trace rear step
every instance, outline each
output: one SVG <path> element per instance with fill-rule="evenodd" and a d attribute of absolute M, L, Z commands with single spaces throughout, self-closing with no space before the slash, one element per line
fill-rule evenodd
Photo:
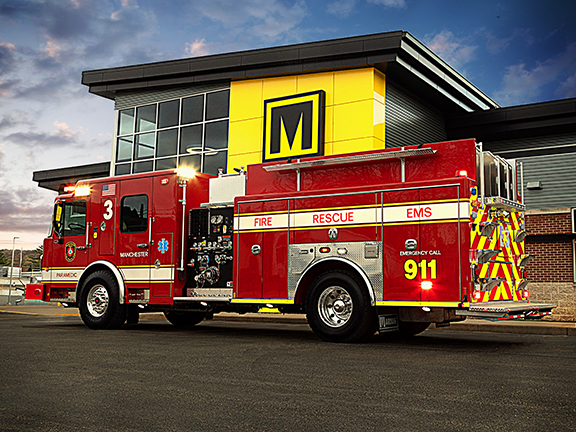
<path fill-rule="evenodd" d="M 457 310 L 455 315 L 463 316 L 484 318 L 491 320 L 520 319 L 539 319 L 552 313 L 552 309 L 557 306 L 554 304 L 543 304 L 529 303 L 526 301 L 490 301 L 492 302 L 475 303 L 471 304 L 467 310 Z"/>

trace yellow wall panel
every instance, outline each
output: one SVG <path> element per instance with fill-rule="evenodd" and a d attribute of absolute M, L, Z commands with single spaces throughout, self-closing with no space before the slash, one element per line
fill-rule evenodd
<path fill-rule="evenodd" d="M 238 81 L 231 83 L 231 96 L 229 142 L 229 169 L 262 161 L 264 100 L 320 90 L 326 91 L 324 143 L 324 155 L 340 154 L 384 148 L 385 136 L 385 75 L 374 69 L 367 68 L 355 70 L 348 70 L 295 76 Z"/>
<path fill-rule="evenodd" d="M 333 154 L 342 154 L 374 150 L 374 138 L 370 136 L 368 137 L 360 138 L 352 139 L 354 140 L 338 141 L 333 143 Z"/>
<path fill-rule="evenodd" d="M 364 69 L 350 70 L 336 72 L 334 78 L 334 104 L 340 104 L 353 102 L 368 99 L 372 99 L 373 95 L 373 69 L 369 68 Z"/>
<path fill-rule="evenodd" d="M 240 154 L 263 151 L 262 150 L 263 122 L 262 117 L 253 119 L 240 121 L 231 121 L 229 125 L 229 154 Z"/>
<path fill-rule="evenodd" d="M 381 72 L 375 69 L 374 70 L 374 91 L 385 97 L 385 75 Z"/>
<path fill-rule="evenodd" d="M 373 99 L 338 105 L 334 105 L 334 133 L 333 137 L 334 141 L 340 141 L 373 136 Z"/>
<path fill-rule="evenodd" d="M 227 172 L 229 173 L 233 172 L 233 169 L 242 167 L 246 168 L 248 165 L 261 163 L 261 152 L 257 152 L 253 153 L 249 153 L 237 155 L 231 155 L 229 152 L 228 159 L 228 167 Z"/>
<path fill-rule="evenodd" d="M 261 110 L 263 114 L 264 105 L 263 100 L 293 95 L 298 93 L 297 88 L 297 76 L 288 76 L 290 77 L 271 78 L 263 79 L 263 99 L 261 102 Z"/>
<path fill-rule="evenodd" d="M 262 80 L 250 80 L 248 81 L 231 82 L 230 101 L 230 120 L 233 121 L 249 119 L 263 116 L 263 106 L 262 101 L 263 85 Z"/>
<path fill-rule="evenodd" d="M 329 73 L 311 74 L 298 76 L 297 81 L 297 93 L 302 93 L 320 90 L 324 90 L 326 94 L 325 105 L 329 106 L 333 105 L 334 81 L 334 73 Z"/>

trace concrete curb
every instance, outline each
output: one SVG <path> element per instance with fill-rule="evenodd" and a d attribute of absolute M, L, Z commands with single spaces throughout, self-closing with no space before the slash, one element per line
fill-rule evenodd
<path fill-rule="evenodd" d="M 543 335 L 576 336 L 576 322 L 524 321 L 518 321 L 494 322 L 472 319 L 462 322 L 453 323 L 449 326 L 436 328 L 440 330 L 487 332 Z M 214 316 L 213 321 L 273 323 L 286 324 L 308 324 L 306 317 L 302 315 L 290 315 L 267 313 L 248 313 L 244 314 L 226 313 L 221 313 Z M 0 306 L 0 313 L 56 317 L 71 316 L 80 316 L 76 309 L 50 305 L 25 305 L 21 306 Z M 140 316 L 141 321 L 154 320 L 165 320 L 163 313 L 145 313 Z M 434 324 L 429 329 L 436 329 Z"/>

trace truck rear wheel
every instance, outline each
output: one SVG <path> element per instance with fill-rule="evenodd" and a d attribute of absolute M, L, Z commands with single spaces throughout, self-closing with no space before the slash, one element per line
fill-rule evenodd
<path fill-rule="evenodd" d="M 206 316 L 206 312 L 184 311 L 165 311 L 164 314 L 167 320 L 172 324 L 179 327 L 191 327 L 203 321 Z"/>
<path fill-rule="evenodd" d="M 354 342 L 366 336 L 370 336 L 375 332 L 376 314 L 375 308 L 371 304 L 370 296 L 366 290 L 352 273 L 341 271 L 330 271 L 319 276 L 313 284 L 308 293 L 306 305 L 308 323 L 316 335 L 327 341 L 334 342 Z"/>
<path fill-rule="evenodd" d="M 126 306 L 119 303 L 119 290 L 117 281 L 108 271 L 97 271 L 88 276 L 82 287 L 79 304 L 80 314 L 82 319 L 86 326 L 93 329 L 115 329 L 121 327 L 126 320 Z"/>
<path fill-rule="evenodd" d="M 424 322 L 408 322 L 400 321 L 399 326 L 399 332 L 400 336 L 404 336 L 408 337 L 413 336 L 422 332 L 426 330 L 430 325 L 430 323 Z"/>

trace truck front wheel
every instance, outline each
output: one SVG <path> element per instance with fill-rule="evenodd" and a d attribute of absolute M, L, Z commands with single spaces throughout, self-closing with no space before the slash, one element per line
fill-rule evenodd
<path fill-rule="evenodd" d="M 316 335 L 327 341 L 334 342 L 354 342 L 366 336 L 371 336 L 376 328 L 376 315 L 375 308 L 371 305 L 370 296 L 354 274 L 343 271 L 330 271 L 319 276 L 311 287 L 308 293 L 306 306 L 308 323 Z"/>
<path fill-rule="evenodd" d="M 126 320 L 126 306 L 119 303 L 119 288 L 116 280 L 108 271 L 97 271 L 88 276 L 82 287 L 79 304 L 80 314 L 83 321 L 87 327 L 94 329 L 115 329 L 121 327 Z"/>

